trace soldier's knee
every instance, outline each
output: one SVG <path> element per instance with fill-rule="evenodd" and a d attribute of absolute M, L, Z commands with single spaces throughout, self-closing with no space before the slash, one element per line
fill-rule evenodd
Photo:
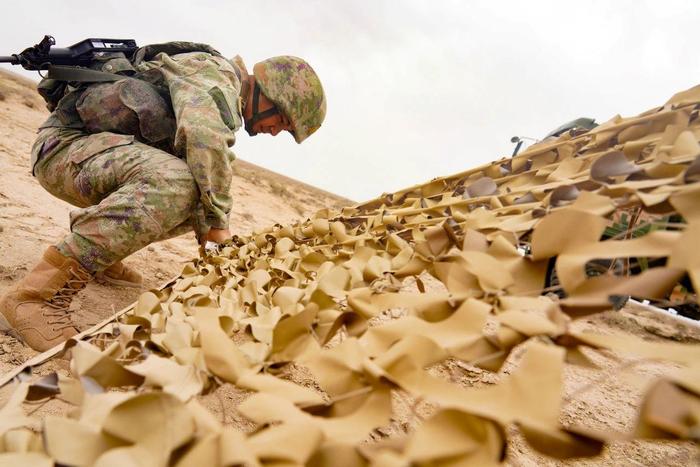
<path fill-rule="evenodd" d="M 171 163 L 157 171 L 150 181 L 154 184 L 154 190 L 158 193 L 158 197 L 162 199 L 162 207 L 171 213 L 170 217 L 178 224 L 189 217 L 197 202 L 198 198 L 198 190 L 197 185 L 188 167 L 183 161 L 177 160 L 178 163 Z"/>

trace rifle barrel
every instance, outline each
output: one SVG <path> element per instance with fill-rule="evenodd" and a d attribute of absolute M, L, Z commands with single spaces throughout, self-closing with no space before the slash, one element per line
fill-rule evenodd
<path fill-rule="evenodd" d="M 9 63 L 15 65 L 20 64 L 19 59 L 15 56 L 0 56 L 0 63 Z"/>

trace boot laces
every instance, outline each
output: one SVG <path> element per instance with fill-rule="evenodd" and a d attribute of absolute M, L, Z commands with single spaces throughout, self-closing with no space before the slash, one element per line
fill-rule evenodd
<path fill-rule="evenodd" d="M 42 311 L 43 316 L 48 318 L 47 323 L 52 326 L 53 331 L 58 331 L 68 328 L 74 328 L 69 311 L 69 307 L 74 296 L 88 284 L 90 277 L 87 273 L 80 274 L 72 268 L 69 271 L 71 275 L 62 288 L 58 290 L 51 299 L 45 301 L 46 308 Z"/>

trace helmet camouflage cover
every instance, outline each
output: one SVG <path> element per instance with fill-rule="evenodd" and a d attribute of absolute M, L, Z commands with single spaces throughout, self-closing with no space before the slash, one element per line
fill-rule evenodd
<path fill-rule="evenodd" d="M 255 78 L 263 94 L 291 121 L 293 128 L 293 136 L 299 144 L 320 127 L 325 117 L 326 111 L 326 99 L 321 83 L 317 75 L 308 63 L 302 59 L 292 56 L 276 56 L 258 63 L 253 68 Z"/>

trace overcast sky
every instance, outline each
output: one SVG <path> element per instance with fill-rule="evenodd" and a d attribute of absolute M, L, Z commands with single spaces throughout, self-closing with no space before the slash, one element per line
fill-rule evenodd
<path fill-rule="evenodd" d="M 358 201 L 463 170 L 511 154 L 513 134 L 539 138 L 566 121 L 584 116 L 603 122 L 617 114 L 630 117 L 664 102 L 675 92 L 700 83 L 697 26 L 700 20 L 699 1 L 412 1 L 366 0 L 134 1 L 12 1 L 12 9 L 5 8 L 0 55 L 18 52 L 50 33 L 62 47 L 88 37 L 133 38 L 141 45 L 172 40 L 207 42 L 229 57 L 240 53 L 251 71 L 254 63 L 270 56 L 288 54 L 304 57 L 320 75 L 329 101 L 325 125 L 300 146 L 288 135 L 251 137 L 239 130 L 234 152 L 241 158 Z"/>

